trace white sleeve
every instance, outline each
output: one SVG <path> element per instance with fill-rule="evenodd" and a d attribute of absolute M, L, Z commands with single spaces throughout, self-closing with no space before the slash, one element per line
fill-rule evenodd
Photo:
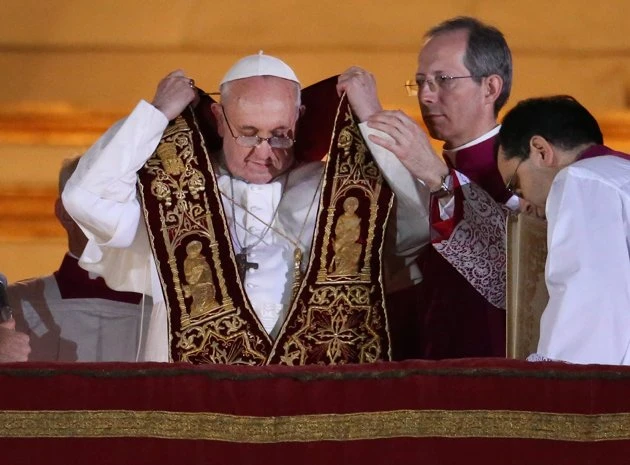
<path fill-rule="evenodd" d="M 62 195 L 63 205 L 88 236 L 102 246 L 117 247 L 127 247 L 134 238 L 139 220 L 140 210 L 136 195 L 136 173 L 154 151 L 168 122 L 164 114 L 145 101 L 141 101 L 127 118 L 117 123 L 111 128 L 82 156 L 75 172 L 68 181 Z"/>
<path fill-rule="evenodd" d="M 630 270 L 627 238 L 628 222 L 622 196 L 617 189 L 600 180 L 577 175 L 570 166 L 558 174 L 552 185 L 547 204 L 548 230 L 548 255 L 545 273 L 550 299 L 541 319 L 540 339 L 537 352 L 544 357 L 576 363 L 620 364 L 625 359 L 630 341 Z"/>
<path fill-rule="evenodd" d="M 115 124 L 82 156 L 76 170 L 66 184 L 62 196 L 64 207 L 86 234 L 88 243 L 80 259 L 80 266 L 104 277 L 109 286 L 114 289 L 141 292 L 156 295 L 156 289 L 151 290 L 152 261 L 145 227 L 140 227 L 140 206 L 136 196 L 136 173 L 155 150 L 168 121 L 164 114 L 145 101 L 141 101 L 127 118 Z"/>
<path fill-rule="evenodd" d="M 411 256 L 417 254 L 422 247 L 430 242 L 429 223 L 429 191 L 421 182 L 414 178 L 394 154 L 369 140 L 368 135 L 373 134 L 383 137 L 388 137 L 384 133 L 368 127 L 366 123 L 361 123 L 359 127 L 366 142 L 385 179 L 396 195 L 396 229 L 397 233 L 396 242 L 396 251 L 399 256 Z"/>

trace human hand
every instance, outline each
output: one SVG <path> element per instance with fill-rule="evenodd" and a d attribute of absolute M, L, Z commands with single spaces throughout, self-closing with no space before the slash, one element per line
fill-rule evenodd
<path fill-rule="evenodd" d="M 343 92 L 346 92 L 349 102 L 358 118 L 362 122 L 366 121 L 371 115 L 382 110 L 382 107 L 378 99 L 375 79 L 373 75 L 360 67 L 353 66 L 339 76 L 337 86 L 337 93 L 341 96 Z"/>
<path fill-rule="evenodd" d="M 0 363 L 27 361 L 28 356 L 31 351 L 28 335 L 15 330 L 15 319 L 12 319 L 0 324 Z"/>
<path fill-rule="evenodd" d="M 176 119 L 186 107 L 190 103 L 197 98 L 197 90 L 194 86 L 194 81 L 186 76 L 183 70 L 179 69 L 170 73 L 159 82 L 155 95 L 151 103 L 167 117 L 169 121 Z"/>
<path fill-rule="evenodd" d="M 414 120 L 400 110 L 392 111 L 385 110 L 374 114 L 368 120 L 368 127 L 381 131 L 390 137 L 382 137 L 375 135 L 368 135 L 371 141 L 392 152 L 409 171 L 416 178 L 424 182 L 431 191 L 437 190 L 442 184 L 442 177 L 448 174 L 449 170 L 445 163 L 437 156 L 425 133 Z"/>

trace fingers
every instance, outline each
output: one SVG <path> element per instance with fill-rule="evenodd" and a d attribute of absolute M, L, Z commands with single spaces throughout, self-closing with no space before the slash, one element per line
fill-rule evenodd
<path fill-rule="evenodd" d="M 185 77 L 185 73 L 184 70 L 180 69 L 177 69 L 167 74 L 166 78 L 173 77 Z"/>
<path fill-rule="evenodd" d="M 15 320 L 12 318 L 10 318 L 10 319 L 2 323 L 0 323 L 0 327 L 11 330 L 14 330 L 15 328 Z"/>
<path fill-rule="evenodd" d="M 375 80 L 372 74 L 365 70 L 357 66 L 353 66 L 345 71 L 339 76 L 337 86 L 338 94 L 348 90 L 350 86 L 361 86 L 365 87 L 373 84 Z"/>
<path fill-rule="evenodd" d="M 198 92 L 195 86 L 194 79 L 188 77 L 183 70 L 179 69 L 170 73 L 160 81 L 152 103 L 156 108 L 163 112 L 169 121 L 175 118 L 192 102 L 198 97 Z"/>
<path fill-rule="evenodd" d="M 179 84 L 183 84 L 189 86 L 187 87 L 195 88 L 195 80 L 187 76 L 184 70 L 178 69 L 168 74 L 160 81 L 160 85 L 165 83 L 168 81 L 175 82 Z"/>
<path fill-rule="evenodd" d="M 17 332 L 13 329 L 8 329 L 6 325 L 7 322 L 0 325 L 0 362 L 16 362 L 27 361 L 31 349 L 29 341 L 29 336 L 21 332 Z M 14 328 L 15 324 L 13 319 L 13 326 Z"/>
<path fill-rule="evenodd" d="M 376 81 L 373 75 L 367 71 L 354 65 L 339 76 L 337 86 L 337 92 L 340 97 L 345 92 L 352 107 L 360 122 L 364 122 L 373 114 L 383 109 L 378 98 L 376 86 Z"/>
<path fill-rule="evenodd" d="M 384 137 L 373 134 L 369 134 L 368 137 L 371 141 L 380 146 L 390 151 L 390 152 L 395 153 L 396 146 L 397 144 L 396 140 L 390 137 Z"/>
<path fill-rule="evenodd" d="M 394 139 L 394 142 L 400 145 L 406 142 L 410 142 L 415 136 L 414 132 L 419 129 L 414 121 L 401 111 L 384 111 L 373 114 L 368 120 L 368 127 L 384 132 Z"/>
<path fill-rule="evenodd" d="M 181 69 L 178 69 L 173 71 L 164 77 L 161 82 L 168 80 L 177 80 L 181 83 L 186 84 L 193 89 L 195 86 L 195 81 L 191 78 L 186 75 L 185 71 Z"/>

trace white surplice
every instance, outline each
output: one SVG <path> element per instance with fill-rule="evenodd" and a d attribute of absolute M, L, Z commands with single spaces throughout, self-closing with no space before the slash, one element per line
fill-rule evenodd
<path fill-rule="evenodd" d="M 548 225 L 548 254 L 545 273 L 550 299 L 541 319 L 540 337 L 537 354 L 544 358 L 586 364 L 590 363 L 630 365 L 630 161 L 616 156 L 604 156 L 579 161 L 560 171 L 554 179 L 546 206 Z"/>

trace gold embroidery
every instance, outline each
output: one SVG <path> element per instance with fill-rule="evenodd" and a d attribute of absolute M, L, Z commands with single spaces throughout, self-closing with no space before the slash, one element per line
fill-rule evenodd
<path fill-rule="evenodd" d="M 241 314 L 241 310 L 231 308 L 226 310 L 222 309 L 215 309 L 209 317 L 197 322 L 193 325 L 189 325 L 185 331 L 176 333 L 179 340 L 177 347 L 183 349 L 180 361 L 195 363 L 231 364 L 240 365 L 260 365 L 267 358 L 263 348 L 263 340 L 254 333 L 249 331 L 248 326 Z"/>
<path fill-rule="evenodd" d="M 376 163 L 366 155 L 368 150 L 353 119 L 352 114 L 348 112 L 344 117 L 348 124 L 340 131 L 338 147 L 342 151 L 337 160 L 336 172 L 333 182 L 331 206 L 328 210 L 327 222 L 324 233 L 324 243 L 331 243 L 331 233 L 336 211 L 336 205 L 351 196 L 363 199 L 367 202 L 369 209 L 368 225 L 366 229 L 367 233 L 364 246 L 365 254 L 362 261 L 363 265 L 360 270 L 359 280 L 369 282 L 371 276 L 370 267 L 371 252 L 378 213 L 378 199 L 384 182 Z M 331 276 L 328 271 L 331 266 L 333 259 L 328 257 L 328 251 L 324 250 L 322 254 L 322 266 L 318 275 L 318 282 L 327 282 Z"/>
<path fill-rule="evenodd" d="M 294 302 L 297 295 L 301 285 L 303 276 L 302 275 L 301 267 L 303 256 L 301 248 L 299 246 L 294 249 L 293 281 L 292 290 L 292 296 L 291 301 Z"/>
<path fill-rule="evenodd" d="M 187 284 L 183 286 L 185 297 L 192 297 L 192 303 L 190 307 L 190 317 L 196 317 L 209 312 L 219 305 L 215 299 L 215 287 L 212 280 L 211 268 L 205 258 L 201 255 L 202 245 L 199 241 L 193 240 L 187 244 L 186 248 L 187 256 L 184 261 L 184 273 L 186 278 Z"/>
<path fill-rule="evenodd" d="M 175 144 L 163 144 L 158 146 L 157 150 L 157 154 L 161 161 L 165 171 L 168 175 L 173 176 L 177 176 L 183 173 L 185 170 L 184 166 L 182 162 L 178 157 L 177 150 Z"/>
<path fill-rule="evenodd" d="M 337 219 L 337 223 L 335 227 L 335 237 L 333 241 L 333 245 L 334 255 L 329 270 L 332 276 L 341 276 L 354 275 L 358 274 L 359 261 L 362 251 L 362 247 L 359 241 L 361 232 L 360 227 L 361 218 L 355 213 L 359 205 L 358 198 L 351 196 L 344 200 L 343 205 L 344 213 Z"/>
<path fill-rule="evenodd" d="M 0 417 L 0 438 L 157 438 L 219 441 L 256 444 L 291 442 L 345 441 L 397 438 L 461 438 L 526 439 L 583 442 L 630 440 L 630 413 L 592 414 L 557 413 L 498 410 L 435 410 L 431 409 L 366 412 L 339 414 L 319 414 L 269 417 L 221 414 L 161 411 L 88 410 L 76 411 L 3 411 Z"/>
<path fill-rule="evenodd" d="M 299 277 L 300 249 L 296 250 L 295 263 L 296 275 L 294 291 L 296 296 L 274 345 L 252 309 L 239 279 L 229 232 L 212 165 L 194 114 L 186 112 L 165 130 L 158 152 L 146 164 L 140 176 L 141 194 L 145 203 L 147 179 L 150 184 L 150 208 L 145 206 L 145 215 L 168 305 L 171 355 L 173 360 L 200 363 L 259 364 L 265 363 L 319 364 L 372 362 L 390 358 L 390 345 L 383 299 L 380 262 L 384 229 L 392 203 L 392 197 L 362 139 L 346 100 L 341 100 L 336 116 L 320 203 L 331 206 L 318 212 L 311 256 L 304 280 Z M 225 275 L 236 281 L 227 287 Z M 162 234 L 158 241 L 152 234 Z"/>
<path fill-rule="evenodd" d="M 151 192 L 158 201 L 158 217 L 173 286 L 169 292 L 174 292 L 179 312 L 169 311 L 169 325 L 173 326 L 173 318 L 179 318 L 171 334 L 177 350 L 175 360 L 198 363 L 261 364 L 266 359 L 269 342 L 251 327 L 243 316 L 242 309 L 235 307 L 225 281 L 219 248 L 214 227 L 212 214 L 222 215 L 222 211 L 211 214 L 209 195 L 214 194 L 218 200 L 218 191 L 211 189 L 206 193 L 206 180 L 200 169 L 199 157 L 205 157 L 209 171 L 208 176 L 215 177 L 205 149 L 195 153 L 192 130 L 184 118 L 180 116 L 166 129 L 155 155 L 147 161 L 144 169 L 151 177 Z M 178 260 L 182 248 L 186 253 Z"/>
<path fill-rule="evenodd" d="M 371 157 L 350 111 L 346 108 L 338 117 L 343 118 L 337 141 L 337 150 L 330 155 L 321 196 L 330 198 L 329 208 L 320 214 L 326 215 L 323 230 L 316 231 L 315 241 L 321 240 L 318 268 L 308 272 L 315 278 L 302 287 L 274 347 L 275 362 L 290 365 L 313 363 L 327 364 L 368 363 L 390 358 L 389 336 L 380 281 L 380 269 L 371 270 L 372 250 L 377 252 L 382 248 L 376 241 L 375 230 L 383 230 L 389 211 L 379 206 L 384 181 L 375 162 Z M 321 239 L 316 235 L 324 233 Z"/>

